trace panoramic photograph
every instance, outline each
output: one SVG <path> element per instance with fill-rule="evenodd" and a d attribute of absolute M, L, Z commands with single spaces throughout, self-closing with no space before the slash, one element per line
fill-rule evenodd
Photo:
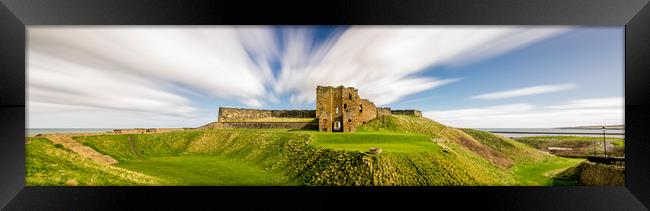
<path fill-rule="evenodd" d="M 25 165 L 25 185 L 30 186 L 623 186 L 625 182 L 624 69 L 624 27 L 529 26 L 31 26 L 27 26 Z"/>

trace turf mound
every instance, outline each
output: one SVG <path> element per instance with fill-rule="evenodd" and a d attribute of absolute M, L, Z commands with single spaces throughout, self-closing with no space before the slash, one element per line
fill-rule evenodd
<path fill-rule="evenodd" d="M 490 161 L 496 165 L 506 168 L 512 167 L 514 162 L 512 159 L 502 152 L 496 149 L 486 145 L 478 141 L 473 137 L 457 129 L 453 128 L 446 128 L 441 135 L 447 138 L 454 140 L 461 145 L 481 157 Z"/>
<path fill-rule="evenodd" d="M 362 131 L 382 132 L 389 131 L 387 132 L 406 133 L 412 133 L 434 135 L 438 135 L 446 126 L 435 121 L 420 117 L 415 116 L 397 115 L 391 115 L 389 116 L 382 116 L 372 120 L 365 124 L 359 127 L 358 131 Z"/>
<path fill-rule="evenodd" d="M 61 185 L 75 186 L 126 185 L 163 185 L 169 183 L 161 179 L 136 172 L 99 163 L 87 158 L 82 157 L 58 144 L 54 144 L 48 140 L 43 138 L 28 138 L 26 146 L 26 185 L 42 186 Z"/>
<path fill-rule="evenodd" d="M 483 159 L 457 147 L 445 152 L 441 148 L 434 145 L 431 150 L 414 153 L 384 153 L 376 155 L 355 151 L 330 149 L 312 145 L 312 135 L 298 132 L 231 130 L 212 130 L 187 133 L 183 132 L 156 134 L 132 135 L 136 151 L 142 158 L 138 157 L 130 148 L 127 135 L 113 135 L 86 137 L 77 137 L 79 141 L 119 160 L 144 159 L 162 156 L 221 156 L 242 161 L 260 168 L 286 175 L 294 184 L 315 185 L 481 185 L 514 184 L 514 176 L 510 173 L 502 171 Z"/>
<path fill-rule="evenodd" d="M 432 120 L 423 117 L 409 116 L 394 115 L 390 116 L 383 116 L 371 121 L 367 124 L 361 127 L 360 131 L 386 131 L 406 133 L 426 134 L 431 135 L 435 138 L 444 142 L 453 142 L 461 146 L 479 156 L 490 161 L 496 165 L 503 168 L 508 168 L 512 166 L 514 162 L 511 158 L 499 150 L 486 145 L 478 141 L 473 137 L 462 131 L 454 128 L 448 127 Z"/>
<path fill-rule="evenodd" d="M 532 162 L 555 157 L 543 152 L 530 147 L 525 144 L 518 142 L 512 139 L 508 138 L 488 132 L 471 129 L 459 129 L 469 135 L 482 144 L 502 153 L 517 163 Z"/>
<path fill-rule="evenodd" d="M 451 128 L 425 118 L 410 116 L 387 116 L 373 120 L 360 127 L 357 133 L 322 133 L 314 131 L 261 130 L 253 129 L 223 129 L 175 132 L 156 134 L 110 135 L 78 137 L 74 139 L 123 163 L 117 165 L 133 170 L 156 173 L 145 166 L 154 161 L 163 167 L 172 161 L 178 164 L 193 162 L 192 167 L 178 166 L 186 169 L 207 168 L 213 164 L 200 162 L 219 162 L 225 164 L 218 167 L 246 166 L 241 175 L 258 175 L 262 170 L 269 173 L 265 180 L 251 180 L 253 185 L 258 181 L 264 181 L 259 185 L 405 185 L 409 186 L 428 185 L 547 185 L 553 175 L 576 164 L 579 160 L 564 159 L 547 154 L 507 138 L 476 130 Z M 381 147 L 384 151 L 379 154 L 368 153 L 368 148 Z M 206 178 L 206 174 L 193 174 L 194 178 Z M 224 185 L 207 182 L 201 185 Z M 172 180 L 179 184 L 189 180 Z"/>

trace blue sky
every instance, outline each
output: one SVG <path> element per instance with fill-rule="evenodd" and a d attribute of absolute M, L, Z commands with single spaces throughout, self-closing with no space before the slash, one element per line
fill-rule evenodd
<path fill-rule="evenodd" d="M 521 102 L 550 105 L 578 98 L 623 97 L 623 30 L 617 26 L 606 28 L 576 28 L 556 36 L 507 53 L 491 59 L 460 67 L 434 67 L 427 70 L 422 74 L 443 78 L 461 78 L 462 82 L 452 84 L 416 94 L 407 98 L 432 97 L 440 96 L 444 102 L 421 104 L 427 100 L 408 103 L 408 99 L 403 103 L 395 103 L 395 105 L 410 107 L 417 106 L 424 110 L 439 109 L 454 109 L 468 107 L 496 105 L 504 103 L 517 103 Z M 498 100 L 475 100 L 467 97 L 488 92 L 493 92 L 547 84 L 575 84 L 577 88 L 550 94 L 534 95 Z"/>
<path fill-rule="evenodd" d="M 335 26 L 321 27 L 247 26 L 243 27 L 29 27 L 28 96 L 28 128 L 98 127 L 103 128 L 132 127 L 195 127 L 215 120 L 219 106 L 277 109 L 314 109 L 315 85 L 342 85 L 358 87 L 360 95 L 383 107 L 420 109 L 426 117 L 452 126 L 482 128 L 511 127 L 558 127 L 584 125 L 623 124 L 623 27 L 509 26 Z"/>

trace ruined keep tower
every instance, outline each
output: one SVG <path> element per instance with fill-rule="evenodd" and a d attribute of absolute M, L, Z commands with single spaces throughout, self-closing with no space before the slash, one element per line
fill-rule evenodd
<path fill-rule="evenodd" d="M 352 132 L 356 131 L 357 126 L 364 124 L 378 116 L 378 110 L 374 104 L 366 99 L 361 99 L 358 94 L 358 90 L 352 87 L 347 87 L 340 86 L 336 87 L 328 86 L 318 86 L 316 90 L 316 116 L 319 122 L 319 131 L 326 132 Z"/>

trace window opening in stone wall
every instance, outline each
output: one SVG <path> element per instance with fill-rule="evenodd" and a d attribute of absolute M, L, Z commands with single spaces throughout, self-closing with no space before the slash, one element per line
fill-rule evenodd
<path fill-rule="evenodd" d="M 361 104 L 359 107 L 359 112 L 362 112 L 363 111 L 362 106 Z"/>
<path fill-rule="evenodd" d="M 352 96 L 353 95 L 349 94 L 349 100 L 352 100 Z"/>
<path fill-rule="evenodd" d="M 336 114 L 340 113 L 339 112 L 339 108 L 337 106 L 335 110 Z"/>

